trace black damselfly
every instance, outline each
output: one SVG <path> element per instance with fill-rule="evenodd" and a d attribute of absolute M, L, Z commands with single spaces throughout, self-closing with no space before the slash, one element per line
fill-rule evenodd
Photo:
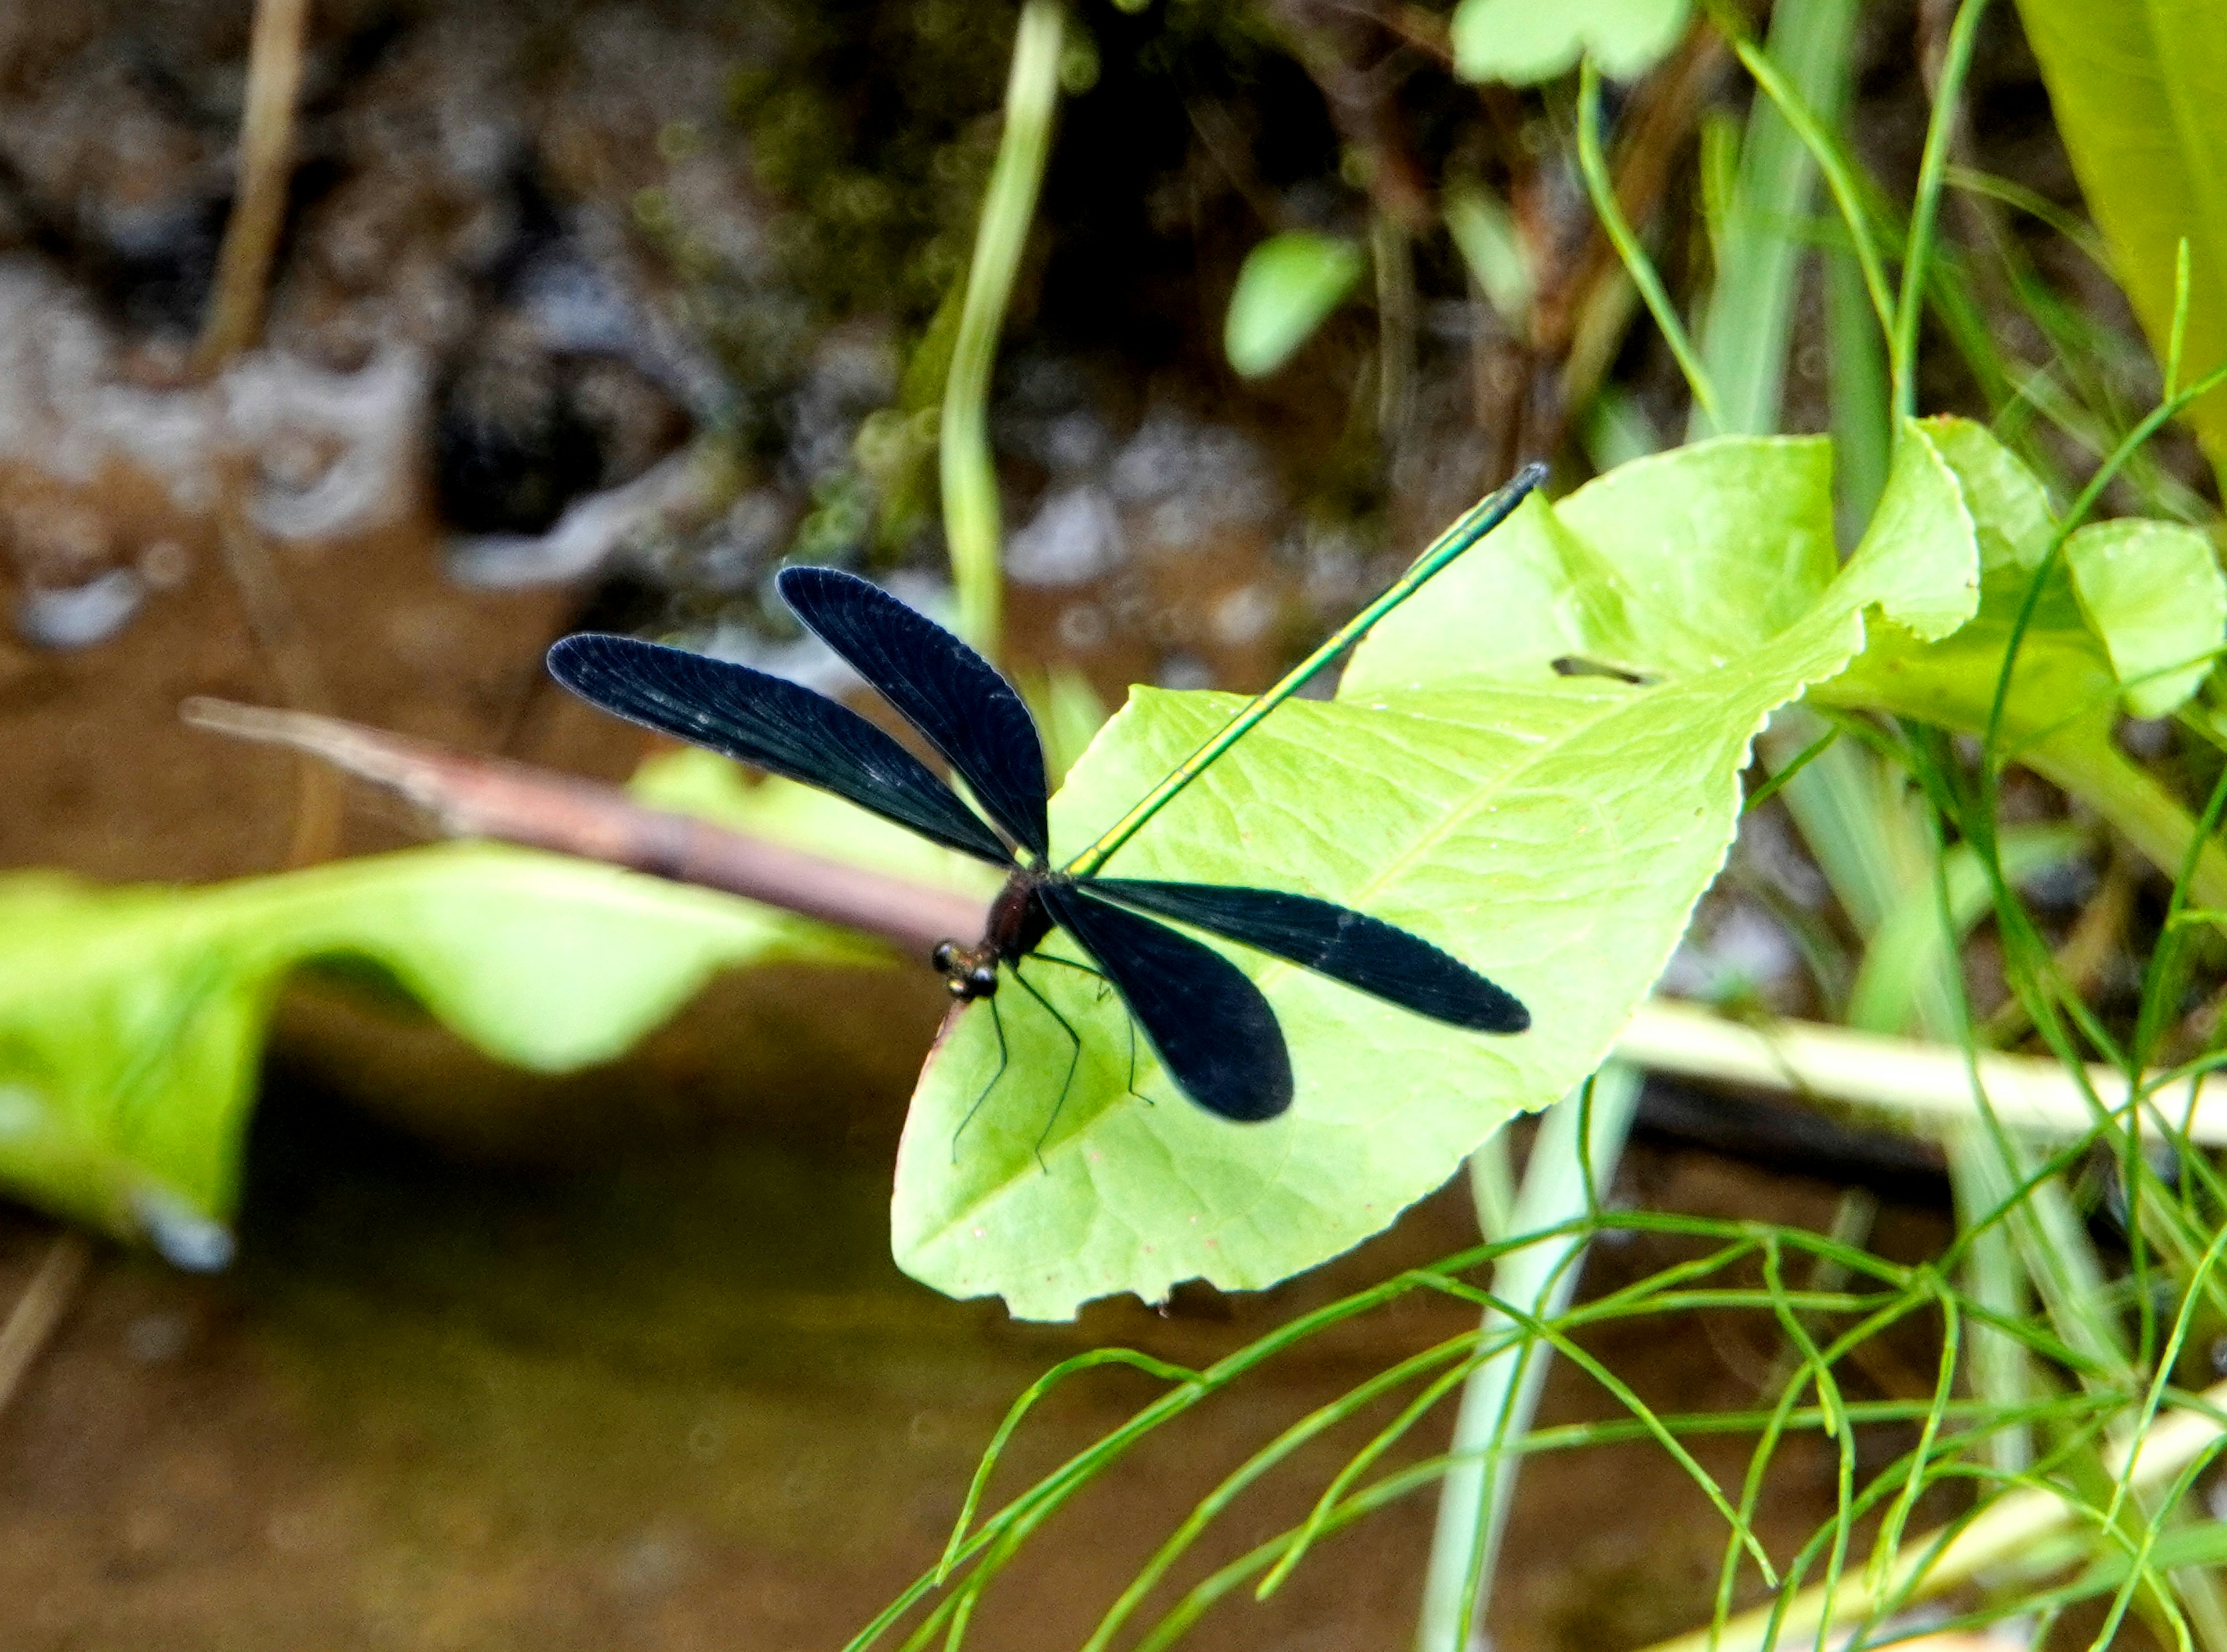
<path fill-rule="evenodd" d="M 550 670 L 564 686 L 617 716 L 828 791 L 1008 873 L 979 943 L 942 942 L 932 960 L 957 1000 L 990 999 L 1001 1056 L 984 1097 L 1005 1071 L 1007 1047 L 994 996 L 1005 970 L 1053 1016 L 1074 1043 L 1066 1082 L 1071 1083 L 1082 1040 L 1020 969 L 1024 960 L 1074 964 L 1036 951 L 1056 928 L 1065 933 L 1126 1005 L 1165 1070 L 1190 1100 L 1228 1120 L 1261 1121 L 1286 1111 L 1294 1089 L 1288 1050 L 1270 1005 L 1244 973 L 1218 953 L 1160 922 L 1168 918 L 1286 960 L 1394 1004 L 1458 1027 L 1501 1035 L 1523 1032 L 1530 1017 L 1519 1000 L 1433 944 L 1383 921 L 1313 896 L 1259 888 L 1101 877 L 1100 869 L 1147 820 L 1322 667 L 1505 518 L 1544 475 L 1535 465 L 1455 522 L 1395 583 L 1269 691 L 1257 697 L 1077 857 L 1057 867 L 1050 857 L 1045 769 L 1037 730 L 1021 698 L 987 662 L 958 638 L 867 581 L 833 568 L 789 567 L 777 577 L 779 593 L 799 619 L 886 698 L 968 785 L 979 813 L 895 739 L 834 700 L 780 678 L 669 647 L 600 633 L 566 636 L 550 650 Z"/>

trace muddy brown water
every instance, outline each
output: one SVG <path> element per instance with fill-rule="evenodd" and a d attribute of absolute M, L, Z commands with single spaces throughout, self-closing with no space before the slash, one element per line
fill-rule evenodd
<path fill-rule="evenodd" d="M 979 1451 L 1012 1398 L 1059 1356 L 1115 1340 L 1190 1363 L 1214 1358 L 1302 1308 L 1463 1243 L 1466 1210 L 1445 1194 L 1323 1276 L 1250 1299 L 1181 1292 L 1167 1315 L 1106 1304 L 1073 1327 L 1015 1326 L 991 1304 L 947 1303 L 899 1276 L 886 1257 L 887 1115 L 848 1144 L 784 1139 L 737 1119 L 646 1126 L 539 1158 L 431 1144 L 281 1068 L 259 1119 L 239 1266 L 220 1279 L 187 1279 L 144 1258 L 107 1255 L 0 1434 L 0 1647 L 813 1648 L 838 1646 L 940 1549 Z M 1048 1528 L 984 1609 L 973 1643 L 995 1649 L 1075 1645 L 1198 1495 L 1273 1432 L 1399 1355 L 1462 1330 L 1464 1311 L 1417 1300 L 1282 1361 L 1138 1451 Z M 1722 1538 L 1698 1495 L 1660 1451 L 1628 1446 L 1540 1460 L 1525 1471 L 1493 1626 L 1503 1649 L 1638 1646 L 1704 1617 Z M 1267 1605 L 1241 1598 L 1206 1621 L 1195 1643 L 1215 1648 L 1401 1646 L 1411 1630 L 1432 1509 L 1418 1498 L 1327 1544 Z M 1624 1327 L 1593 1348 L 1654 1404 L 1693 1410 L 1752 1404 L 1769 1348 L 1743 1325 L 1691 1321 Z M 1634 1161 L 1651 1202 L 1822 1221 L 1831 1195 L 1683 1152 Z M 1014 1489 L 1116 1425 L 1157 1391 L 1139 1375 L 1092 1375 L 1052 1402 L 1021 1436 L 999 1487 Z M 1363 1432 L 1350 1428 L 1241 1502 L 1203 1547 L 1218 1562 L 1294 1521 Z M 1801 1445 L 1784 1452 L 1764 1524 L 1784 1548 L 1830 1508 L 1831 1462 Z M 19 1290 L 45 1234 L 31 1220 L 0 1225 L 0 1292 Z M 1563 1364 L 1549 1387 L 1549 1419 L 1612 1414 L 1599 1393 Z M 1603 1253 L 1594 1288 L 1669 1259 L 1642 1243 Z M 1712 1472 L 1736 1479 L 1741 1447 L 1713 1440 L 1700 1451 Z"/>

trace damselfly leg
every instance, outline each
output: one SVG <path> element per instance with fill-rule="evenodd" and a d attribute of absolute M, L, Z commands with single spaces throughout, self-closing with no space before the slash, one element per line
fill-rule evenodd
<path fill-rule="evenodd" d="M 952 1163 L 956 1164 L 959 1139 L 980 1109 L 1004 1075 L 1009 1062 L 1009 1049 L 996 998 L 993 994 L 987 1000 L 999 1051 L 999 1062 L 992 1075 L 954 1131 L 951 1139 Z"/>
<path fill-rule="evenodd" d="M 1127 1074 L 1125 1087 L 1127 1094 L 1148 1106 L 1156 1105 L 1151 1097 L 1139 1090 L 1135 1084 L 1136 1068 L 1136 1018 L 1128 1008 L 1126 1000 L 1122 1000 L 1128 1044 Z M 1094 1000 L 1102 1004 L 1107 996 L 1114 990 L 1111 982 L 1102 971 L 1075 960 L 1049 954 L 1040 953 L 1035 955 L 1044 961 L 1060 964 L 1094 977 L 1100 984 Z"/>
<path fill-rule="evenodd" d="M 1011 966 L 1013 978 L 1056 1021 L 1072 1043 L 1069 1062 L 1054 1107 L 1035 1145 L 1034 1151 L 1041 1170 L 1049 1173 L 1042 1155 L 1043 1146 L 1051 1132 L 1072 1083 L 1082 1048 L 1080 1036 L 1068 1020 L 1021 972 L 1018 960 Z"/>

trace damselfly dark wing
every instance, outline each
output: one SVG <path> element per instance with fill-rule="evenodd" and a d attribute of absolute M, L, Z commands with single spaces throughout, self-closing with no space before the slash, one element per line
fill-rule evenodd
<path fill-rule="evenodd" d="M 1125 1001 L 1169 1074 L 1188 1097 L 1208 1110 L 1233 1121 L 1251 1122 L 1273 1118 L 1289 1107 L 1294 1088 L 1289 1053 L 1268 1002 L 1239 969 L 1212 950 L 1153 921 L 1097 897 L 1084 884 L 1055 883 L 1044 886 L 1041 896 L 1052 915 L 1099 965 Z"/>
<path fill-rule="evenodd" d="M 562 638 L 548 653 L 548 667 L 558 681 L 598 706 L 635 723 L 831 792 L 949 847 L 1005 867 L 1013 858 L 994 832 L 922 762 L 873 724 L 831 699 L 793 683 L 737 664 L 622 636 L 588 633 Z"/>
<path fill-rule="evenodd" d="M 1093 878 L 1090 890 L 1140 910 L 1179 920 L 1288 960 L 1380 998 L 1458 1027 L 1500 1034 L 1521 1033 L 1531 1024 L 1528 1011 L 1518 999 L 1451 955 L 1405 929 L 1335 903 L 1292 893 L 1244 887 L 1140 880 Z"/>
<path fill-rule="evenodd" d="M 853 667 L 952 764 L 992 820 L 1040 861 L 1048 856 L 1047 782 L 1038 733 L 1024 702 L 992 667 L 961 641 L 868 581 L 832 568 L 798 567 L 784 570 L 777 577 L 778 591 L 797 617 Z"/>

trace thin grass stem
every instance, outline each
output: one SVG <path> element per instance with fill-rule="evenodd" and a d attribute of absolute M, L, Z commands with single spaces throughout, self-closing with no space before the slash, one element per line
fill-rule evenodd
<path fill-rule="evenodd" d="M 1714 386 L 1656 272 L 1617 199 L 1603 152 L 1600 131 L 1600 82 L 1598 70 L 1589 56 L 1581 67 L 1578 133 L 1580 168 L 1594 210 L 1635 286 L 1651 313 L 1687 380 L 1695 403 L 1713 431 L 1726 429 L 1723 411 Z"/>
<path fill-rule="evenodd" d="M 1004 131 L 983 203 L 941 414 L 940 462 L 946 533 L 958 596 L 959 631 L 979 651 L 994 659 L 999 652 L 1002 622 L 1001 527 L 997 482 L 988 437 L 987 400 L 997 348 L 1049 158 L 1066 19 L 1064 0 L 1025 0 L 1019 16 L 1005 97 Z"/>
<path fill-rule="evenodd" d="M 1892 380 L 1896 420 L 1915 417 L 1918 345 L 1942 189 L 1950 140 L 1987 0 L 1961 0 L 1941 69 L 1922 156 L 1893 331 Z"/>

